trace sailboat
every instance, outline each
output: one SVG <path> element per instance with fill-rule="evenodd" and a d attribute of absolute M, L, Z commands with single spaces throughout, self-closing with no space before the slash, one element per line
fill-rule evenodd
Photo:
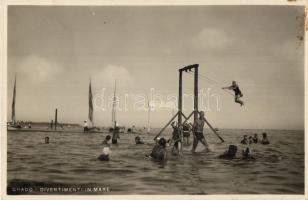
<path fill-rule="evenodd" d="M 116 81 L 115 79 L 114 92 L 113 100 L 112 115 L 112 126 L 114 126 L 110 129 L 110 133 L 111 131 L 113 132 L 112 141 L 113 144 L 117 144 L 117 139 L 119 138 L 120 128 L 117 123 L 116 118 L 116 103 L 117 105 L 116 98 Z"/>
<path fill-rule="evenodd" d="M 115 79 L 114 91 L 113 100 L 111 118 L 112 118 L 111 121 L 111 127 L 109 128 L 109 132 L 114 132 L 114 130 L 117 125 L 116 122 L 117 124 L 116 119 L 116 81 Z"/>
<path fill-rule="evenodd" d="M 93 96 L 92 92 L 91 79 L 90 80 L 89 87 L 88 102 L 89 111 L 88 112 L 88 117 L 90 124 L 91 122 L 91 127 L 88 128 L 88 131 L 92 132 L 96 132 L 100 130 L 100 129 L 94 126 L 94 122 L 93 107 Z"/>
<path fill-rule="evenodd" d="M 88 118 L 91 123 L 92 127 L 94 127 L 93 116 L 93 97 L 92 92 L 91 81 L 90 79 L 89 88 L 89 93 L 88 98 L 89 102 L 87 103 L 89 103 L 89 107 Z"/>
<path fill-rule="evenodd" d="M 14 86 L 13 93 L 12 106 L 11 121 L 12 122 L 8 124 L 7 129 L 10 130 L 12 129 L 13 130 L 22 128 L 20 124 L 18 123 L 20 122 L 16 122 L 15 108 L 16 102 L 16 75 L 15 73 Z"/>
<path fill-rule="evenodd" d="M 14 85 L 13 94 L 12 107 L 12 111 L 11 115 L 12 125 L 15 126 L 16 124 L 15 110 L 16 94 L 16 73 L 15 75 Z"/>

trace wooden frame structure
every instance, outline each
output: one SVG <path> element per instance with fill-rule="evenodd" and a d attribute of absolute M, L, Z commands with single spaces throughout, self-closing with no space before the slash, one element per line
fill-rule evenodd
<path fill-rule="evenodd" d="M 185 123 L 193 116 L 194 116 L 194 124 L 196 120 L 197 120 L 199 112 L 198 103 L 198 98 L 199 94 L 198 87 L 198 71 L 199 65 L 197 64 L 193 64 L 179 69 L 179 85 L 178 106 L 178 111 L 169 121 L 154 138 L 155 141 L 164 131 L 176 118 L 177 116 L 178 123 L 177 125 L 180 131 L 181 143 L 183 143 L 183 132 L 182 128 Z M 183 72 L 189 72 L 193 71 L 194 73 L 194 109 L 189 116 L 185 116 L 183 112 L 182 113 L 183 107 L 183 91 L 182 87 L 183 83 Z M 220 137 L 216 131 L 206 119 L 204 120 L 209 127 L 219 138 L 223 143 L 225 141 Z M 186 120 L 182 121 L 182 116 Z"/>

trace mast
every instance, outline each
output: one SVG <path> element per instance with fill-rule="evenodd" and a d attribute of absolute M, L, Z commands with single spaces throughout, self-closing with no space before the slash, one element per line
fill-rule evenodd
<path fill-rule="evenodd" d="M 147 133 L 150 133 L 150 113 L 151 109 L 150 105 L 150 101 L 148 101 L 148 118 L 147 129 Z"/>
<path fill-rule="evenodd" d="M 116 81 L 115 79 L 114 92 L 113 102 L 112 115 L 112 122 L 115 129 L 116 126 L 116 108 L 115 110 L 116 102 Z"/>
<path fill-rule="evenodd" d="M 88 117 L 90 122 L 91 122 L 93 127 L 94 127 L 93 112 L 93 98 L 91 84 L 91 80 L 90 78 L 89 89 L 89 98 L 88 96 L 89 100 L 88 98 L 89 102 L 89 110 Z"/>
<path fill-rule="evenodd" d="M 12 108 L 12 114 L 11 119 L 12 117 L 12 122 L 15 126 L 16 122 L 15 113 L 15 108 L 16 94 L 16 75 L 15 73 L 15 77 L 14 86 L 13 93 Z"/>

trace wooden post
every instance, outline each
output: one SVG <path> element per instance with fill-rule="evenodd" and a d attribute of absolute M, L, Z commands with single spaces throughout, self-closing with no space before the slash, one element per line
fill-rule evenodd
<path fill-rule="evenodd" d="M 57 130 L 57 108 L 55 111 L 55 130 Z"/>
<path fill-rule="evenodd" d="M 198 65 L 196 65 L 194 69 L 194 124 L 195 122 L 198 117 Z"/>
<path fill-rule="evenodd" d="M 184 123 L 185 122 L 188 121 L 191 116 L 194 115 L 194 124 L 198 116 L 198 66 L 200 65 L 196 64 L 193 64 L 180 69 L 179 70 L 179 89 L 178 106 L 178 110 L 177 114 L 173 116 L 171 120 L 167 123 L 165 127 L 163 127 L 161 131 L 154 137 L 154 140 L 163 132 L 176 117 L 178 117 L 178 127 L 181 132 L 180 133 L 181 138 L 181 142 L 183 141 L 182 126 L 183 125 L 182 118 L 183 116 L 185 119 Z M 195 73 L 194 76 L 194 111 L 186 118 L 185 116 L 182 111 L 183 107 L 182 102 L 183 104 L 182 93 L 182 81 L 183 71 L 188 72 L 186 71 L 191 71 L 193 68 Z"/>
<path fill-rule="evenodd" d="M 179 150 L 182 155 L 183 134 L 182 133 L 182 95 L 183 97 L 182 92 L 182 71 L 180 68 L 179 73 L 179 91 L 178 108 L 178 129 L 179 133 L 177 134 L 180 134 L 180 139 L 181 141 L 179 145 Z"/>
<path fill-rule="evenodd" d="M 179 127 L 182 123 L 182 71 L 180 68 L 179 73 L 179 92 L 178 107 L 178 125 Z"/>

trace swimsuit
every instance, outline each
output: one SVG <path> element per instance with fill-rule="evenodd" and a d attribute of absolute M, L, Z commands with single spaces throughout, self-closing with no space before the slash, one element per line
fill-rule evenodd
<path fill-rule="evenodd" d="M 203 120 L 199 119 L 196 120 L 196 125 L 195 129 L 194 134 L 198 141 L 199 140 L 200 140 L 204 138 L 203 132 L 204 122 Z"/>
<path fill-rule="evenodd" d="M 237 85 L 235 86 L 233 86 L 233 91 L 235 92 L 235 96 L 239 96 L 242 97 L 243 96 L 242 93 Z"/>

